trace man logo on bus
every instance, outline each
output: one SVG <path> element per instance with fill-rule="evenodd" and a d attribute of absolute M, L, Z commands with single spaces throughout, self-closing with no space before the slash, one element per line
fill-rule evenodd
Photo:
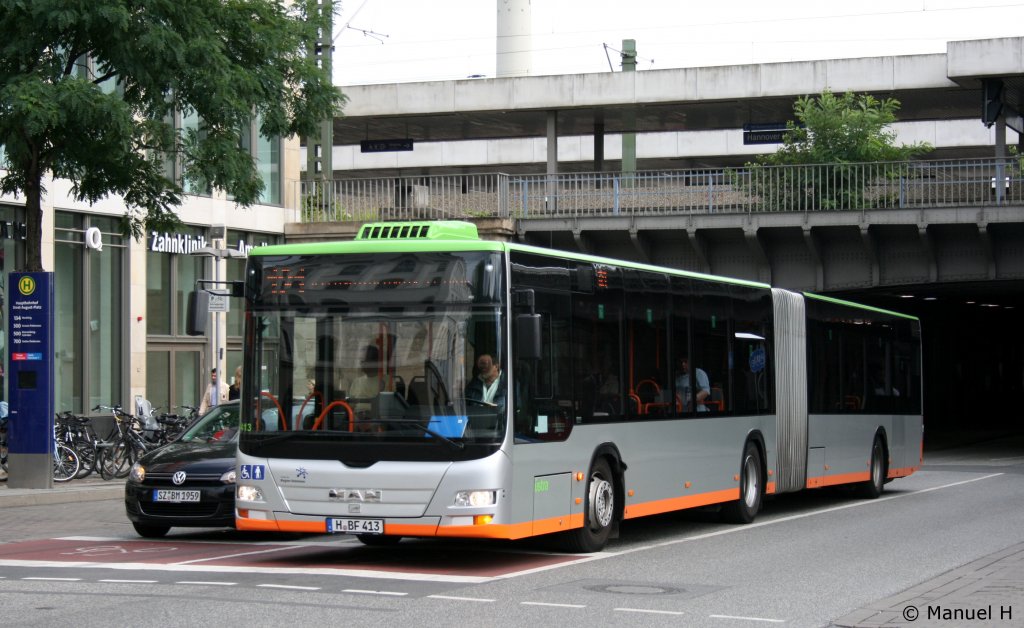
<path fill-rule="evenodd" d="M 25 296 L 29 296 L 33 294 L 36 288 L 36 283 L 32 277 L 26 276 L 19 279 L 18 287 L 21 294 Z"/>

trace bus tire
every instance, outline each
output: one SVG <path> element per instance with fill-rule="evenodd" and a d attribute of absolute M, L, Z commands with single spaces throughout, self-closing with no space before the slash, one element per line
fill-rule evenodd
<path fill-rule="evenodd" d="M 568 551 L 576 553 L 588 553 L 601 551 L 607 543 L 613 527 L 616 509 L 615 497 L 616 493 L 615 480 L 610 466 L 605 458 L 597 458 L 592 465 L 588 480 L 584 505 L 584 527 L 565 533 L 565 547 Z"/>
<path fill-rule="evenodd" d="M 740 493 L 739 499 L 724 506 L 722 510 L 723 519 L 729 522 L 745 524 L 753 522 L 760 509 L 763 500 L 764 484 L 762 461 L 759 447 L 752 441 L 747 441 L 742 458 L 739 489 Z"/>
<path fill-rule="evenodd" d="M 886 450 L 882 436 L 879 434 L 875 436 L 872 448 L 870 467 L 870 478 L 867 482 L 861 483 L 858 487 L 858 492 L 861 497 L 867 499 L 877 499 L 883 492 L 887 474 L 887 455 Z"/>
<path fill-rule="evenodd" d="M 388 547 L 393 546 L 400 542 L 402 538 L 401 536 L 389 535 L 360 534 L 356 537 L 361 543 L 367 546 L 378 547 Z"/>

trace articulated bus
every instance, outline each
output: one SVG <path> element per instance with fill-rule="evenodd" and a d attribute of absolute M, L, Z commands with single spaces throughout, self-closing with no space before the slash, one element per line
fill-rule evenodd
<path fill-rule="evenodd" d="M 807 293 L 797 293 L 757 283 L 520 244 L 481 240 L 471 223 L 437 221 L 365 224 L 354 241 L 267 246 L 251 251 L 245 277 L 246 317 L 241 429 L 237 462 L 236 525 L 243 530 L 353 534 L 368 545 L 388 545 L 406 537 L 521 538 L 555 534 L 568 551 L 600 551 L 624 519 L 712 505 L 729 521 L 751 522 L 768 495 L 834 485 L 851 485 L 865 497 L 877 497 L 889 480 L 909 475 L 921 466 L 923 439 L 920 324 L 914 317 Z"/>

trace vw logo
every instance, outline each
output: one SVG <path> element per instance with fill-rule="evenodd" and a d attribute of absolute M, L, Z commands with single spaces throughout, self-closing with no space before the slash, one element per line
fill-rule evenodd
<path fill-rule="evenodd" d="M 173 484 L 178 485 L 182 485 L 185 481 L 187 476 L 186 472 L 182 471 L 178 471 L 173 474 L 171 479 L 172 479 Z"/>

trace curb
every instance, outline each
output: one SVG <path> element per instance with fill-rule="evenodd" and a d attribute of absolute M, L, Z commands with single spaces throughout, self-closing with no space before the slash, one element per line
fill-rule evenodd
<path fill-rule="evenodd" d="M 116 499 L 124 499 L 124 483 L 118 483 L 112 486 L 104 485 L 46 489 L 20 489 L 0 488 L 0 507 L 15 507 L 45 505 Z"/>

